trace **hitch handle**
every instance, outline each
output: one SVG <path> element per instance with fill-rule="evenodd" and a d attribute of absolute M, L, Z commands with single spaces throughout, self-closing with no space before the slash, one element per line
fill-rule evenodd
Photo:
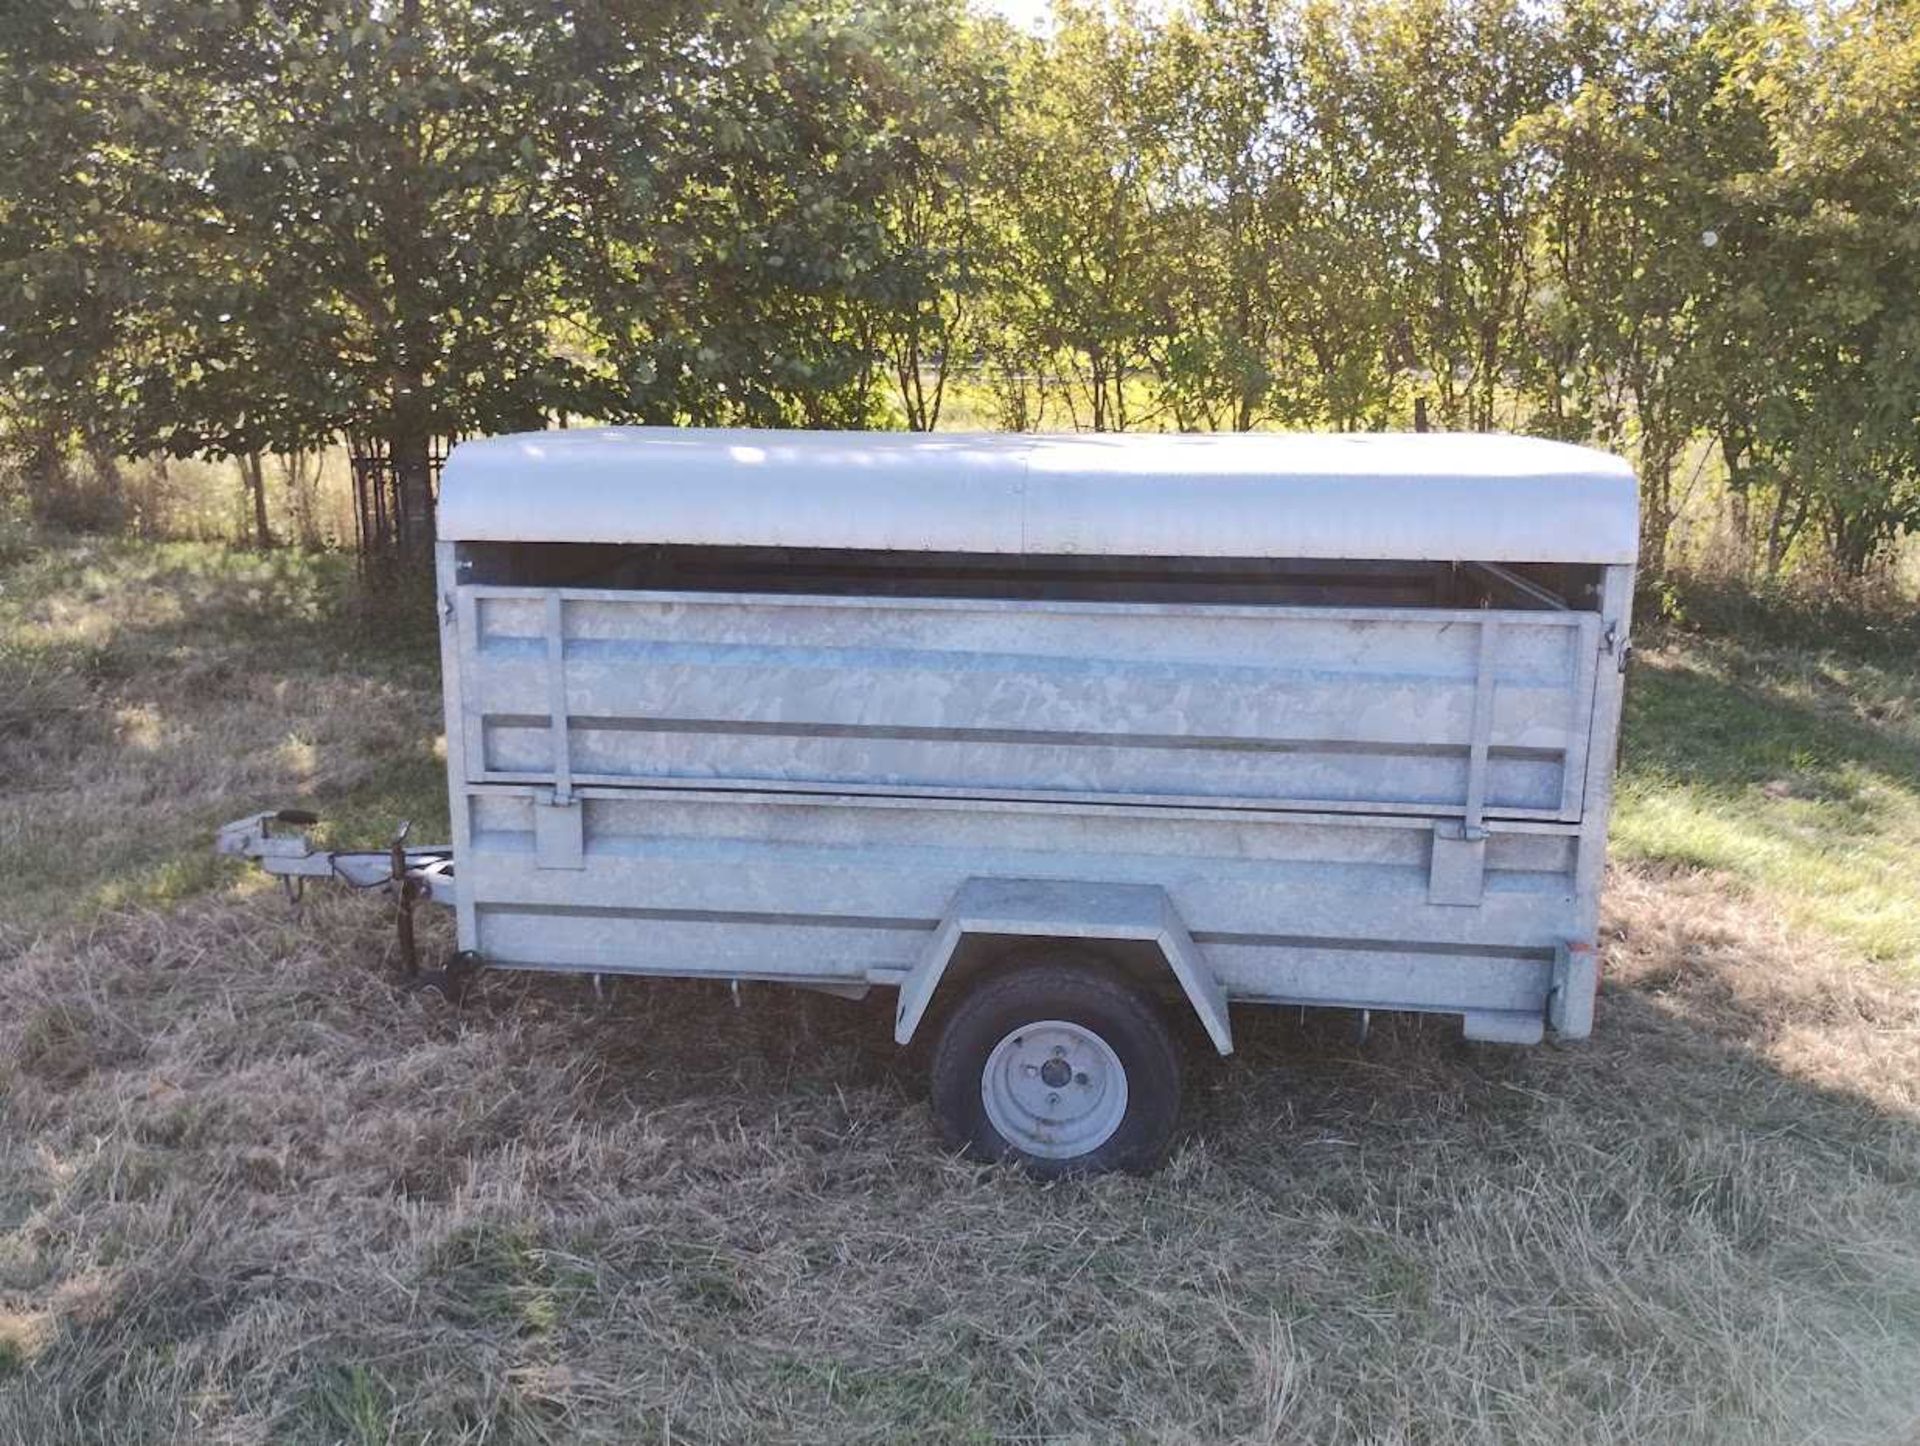
<path fill-rule="evenodd" d="M 405 846 L 411 830 L 411 820 L 403 820 L 397 828 L 391 844 L 390 862 L 392 887 L 396 904 L 396 936 L 403 976 L 410 979 L 418 974 L 419 969 L 413 919 L 413 905 L 419 889 L 415 880 L 409 877 Z"/>

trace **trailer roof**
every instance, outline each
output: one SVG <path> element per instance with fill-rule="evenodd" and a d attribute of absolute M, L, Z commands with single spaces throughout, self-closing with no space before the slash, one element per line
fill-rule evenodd
<path fill-rule="evenodd" d="M 445 466 L 438 520 L 440 537 L 452 540 L 760 546 L 1037 555 L 1059 554 L 1632 563 L 1637 551 L 1637 486 L 1629 465 L 1607 453 L 1533 438 L 1463 434 L 918 434 L 652 428 L 587 428 L 505 436 L 459 444 Z"/>

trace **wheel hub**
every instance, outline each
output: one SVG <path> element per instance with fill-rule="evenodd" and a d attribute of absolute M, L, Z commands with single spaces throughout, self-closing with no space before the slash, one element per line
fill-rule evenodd
<path fill-rule="evenodd" d="M 989 1121 L 1005 1140 L 1029 1155 L 1050 1159 L 1074 1158 L 1100 1148 L 1118 1128 L 1127 1110 L 1127 1074 L 1115 1051 L 1094 1030 L 1070 1021 L 1044 1020 L 1016 1029 L 1005 1036 L 990 1054 L 982 1071 L 982 1099 Z"/>

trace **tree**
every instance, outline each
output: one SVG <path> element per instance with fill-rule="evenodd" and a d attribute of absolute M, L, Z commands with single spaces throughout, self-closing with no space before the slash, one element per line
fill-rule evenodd
<path fill-rule="evenodd" d="M 1704 0 L 1678 7 L 1662 0 L 1577 0 L 1568 12 L 1560 48 L 1563 97 L 1525 124 L 1525 144 L 1542 146 L 1555 162 L 1542 220 L 1542 263 L 1529 308 L 1532 365 L 1524 370 L 1542 431 L 1595 441 L 1636 455 L 1642 486 L 1642 564 L 1660 573 L 1677 507 L 1673 481 L 1680 457 L 1710 411 L 1707 321 L 1720 286 L 1714 254 L 1726 225 L 1726 193 L 1735 176 L 1765 157 L 1766 127 L 1740 88 L 1731 84 L 1731 56 L 1745 33 L 1740 1 Z"/>
<path fill-rule="evenodd" d="M 579 374 L 549 338 L 557 241 L 566 233 L 547 180 L 542 130 L 567 97 L 551 59 L 565 51 L 571 28 L 562 13 L 536 3 L 479 9 L 455 0 L 403 0 L 397 7 L 335 0 L 278 10 L 239 9 L 203 0 L 170 0 L 147 28 L 155 115 L 176 123 L 144 146 L 151 214 L 169 229 L 175 263 L 155 283 L 173 353 L 169 365 L 144 370 L 136 443 L 213 455 L 296 448 L 347 431 L 383 439 L 397 476 L 402 545 L 416 547 L 430 538 L 429 451 L 432 437 L 531 425 L 578 395 Z"/>
<path fill-rule="evenodd" d="M 1278 202 L 1293 141 L 1281 119 L 1294 79 L 1291 17 L 1270 0 L 1208 0 L 1172 18 L 1156 50 L 1163 80 L 1154 92 L 1170 102 L 1164 175 L 1155 184 L 1163 199 L 1162 233 L 1183 264 L 1159 269 L 1157 306 L 1166 329 L 1149 347 L 1162 396 L 1182 429 L 1226 427 L 1244 431 L 1267 418 L 1282 324 L 1276 272 L 1287 243 L 1285 207 Z"/>
<path fill-rule="evenodd" d="M 878 12 L 869 41 L 872 51 L 896 57 L 889 80 L 893 98 L 880 109 L 889 149 L 883 261 L 874 285 L 882 342 L 908 429 L 928 432 L 938 425 L 954 369 L 976 350 L 985 324 L 987 291 L 1006 284 L 1009 249 L 1008 216 L 991 163 L 1005 126 L 1014 43 L 1005 26 L 967 18 L 962 6 L 911 4 L 898 13 Z"/>
<path fill-rule="evenodd" d="M 1300 79 L 1284 123 L 1297 142 L 1290 184 L 1274 198 L 1284 209 L 1283 284 L 1290 299 L 1288 329 L 1303 354 L 1285 417 L 1297 425 L 1331 425 L 1340 431 L 1405 422 L 1405 389 L 1419 361 L 1415 331 L 1424 309 L 1415 284 L 1428 215 L 1421 178 L 1406 156 L 1401 82 L 1393 49 L 1397 11 L 1319 0 L 1300 14 Z"/>
<path fill-rule="evenodd" d="M 453 0 L 404 0 L 396 6 L 328 0 L 276 9 L 193 0 L 98 0 L 54 17 L 24 75 L 28 99 L 70 119 L 38 122 L 26 134 L 67 138 L 65 180 L 38 179 L 39 197 L 8 209 L 11 266 L 65 271 L 78 280 L 65 307 L 35 289 L 27 295 L 35 345 L 9 371 L 110 432 L 112 450 L 239 457 L 303 448 L 352 432 L 381 438 L 398 474 L 402 541 L 416 547 L 430 538 L 429 447 L 433 436 L 528 425 L 579 395 L 579 373 L 550 338 L 556 241 L 568 231 L 552 205 L 541 138 L 562 86 L 550 63 L 571 31 L 563 13 L 535 3 L 479 9 Z"/>
<path fill-rule="evenodd" d="M 1055 32 L 1048 47 L 1031 53 L 1016 75 L 1016 110 L 1010 125 L 1008 195 L 1020 218 L 1018 267 L 1027 279 L 1024 296 L 1012 309 L 1024 334 L 1030 370 L 1058 367 L 1076 380 L 1067 404 L 1084 397 L 1092 431 L 1125 430 L 1138 418 L 1128 382 L 1150 366 L 1153 345 L 1167 329 L 1152 300 L 1164 261 L 1152 187 L 1164 170 L 1166 105 L 1149 30 L 1139 16 L 1127 7 L 1108 11 L 1063 1 L 1055 11 Z"/>
<path fill-rule="evenodd" d="M 1433 389 L 1444 426 L 1494 430 L 1501 391 L 1519 363 L 1519 337 L 1535 259 L 1536 222 L 1550 162 L 1522 124 L 1552 99 L 1552 36 L 1550 16 L 1521 0 L 1403 0 L 1397 8 L 1381 10 L 1374 48 L 1402 185 L 1410 185 L 1417 202 L 1417 234 L 1405 260 L 1418 301 L 1409 338 Z"/>
<path fill-rule="evenodd" d="M 126 65 L 114 20 L 77 11 L 62 0 L 9 0 L 0 18 L 0 194 L 0 431 L 43 511 L 66 520 L 97 525 L 120 521 L 113 420 L 118 401 L 105 361 L 138 323 L 143 236 L 114 153 L 116 137 L 138 103 L 139 77 Z M 72 484 L 67 459 L 76 446 L 91 460 L 99 485 L 91 496 Z"/>
<path fill-rule="evenodd" d="M 962 338 L 975 285 L 964 187 L 978 136 L 993 125 L 995 81 L 958 4 L 800 4 L 793 0 L 743 0 L 737 4 L 691 7 L 670 26 L 599 8 L 567 65 L 581 91 L 554 140 L 559 182 L 579 235 L 564 280 L 565 303 L 594 376 L 593 414 L 612 419 L 838 427 L 884 423 L 887 384 L 897 384 L 910 423 L 937 421 L 946 356 Z M 937 369 L 930 391 L 920 385 L 929 362 Z"/>
<path fill-rule="evenodd" d="M 1847 574 L 1863 574 L 1890 540 L 1920 527 L 1920 265 L 1920 189 L 1920 5 L 1892 4 L 1760 11 L 1741 51 L 1736 79 L 1764 113 L 1771 153 L 1732 188 L 1725 245 L 1720 247 L 1714 364 L 1720 383 L 1715 424 L 1736 487 L 1772 495 L 1766 562 L 1775 571 L 1807 524 L 1819 526 L 1832 557 Z"/>

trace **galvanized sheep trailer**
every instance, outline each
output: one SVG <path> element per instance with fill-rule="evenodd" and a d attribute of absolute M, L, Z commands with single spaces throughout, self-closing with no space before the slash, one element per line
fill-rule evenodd
<path fill-rule="evenodd" d="M 1230 1002 L 1457 1013 L 1469 1038 L 1522 1043 L 1589 1032 L 1596 980 L 1594 941 L 1636 551 L 1636 483 L 1618 459 L 1546 441 L 1484 436 L 928 436 L 616 429 L 546 433 L 461 444 L 445 468 L 438 550 L 452 848 L 393 855 L 404 890 L 453 904 L 462 956 L 485 966 L 897 989 L 897 1041 L 930 1032 L 936 1112 L 954 1145 L 1047 1172 L 1151 1165 L 1172 1136 L 1181 1081 L 1170 1009 L 1191 1009 L 1220 1053 L 1232 1050 Z M 342 873 L 354 866 L 243 820 L 226 842 L 278 872 Z"/>

